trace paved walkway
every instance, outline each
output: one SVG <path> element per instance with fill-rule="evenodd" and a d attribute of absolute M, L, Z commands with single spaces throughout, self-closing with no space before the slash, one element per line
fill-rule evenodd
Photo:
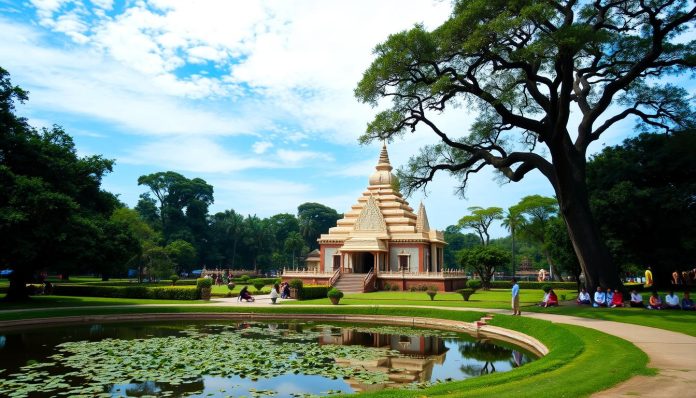
<path fill-rule="evenodd" d="M 636 376 L 610 389 L 594 394 L 593 397 L 666 397 L 670 398 L 696 396 L 696 337 L 661 329 L 617 322 L 546 313 L 534 313 L 526 312 L 523 316 L 590 328 L 619 337 L 633 343 L 649 356 L 649 366 L 658 370 L 658 376 Z M 252 306 L 272 306 L 269 295 L 255 295 L 256 302 L 238 302 L 236 298 L 213 298 L 210 303 L 243 307 Z M 483 308 L 437 307 L 442 310 L 473 311 L 495 314 L 510 314 L 510 310 Z M 173 304 L 149 304 L 148 307 L 170 306 Z M 129 305 L 102 306 L 102 308 L 130 307 Z M 433 309 L 432 306 L 409 306 L 404 307 Z M 180 304 L 186 306 L 206 306 L 199 304 Z M 318 305 L 314 307 L 333 307 L 330 305 Z M 373 307 L 368 305 L 356 305 L 355 307 Z M 68 307 L 72 308 L 91 308 L 89 307 Z M 9 310 L 9 312 L 28 310 Z"/>

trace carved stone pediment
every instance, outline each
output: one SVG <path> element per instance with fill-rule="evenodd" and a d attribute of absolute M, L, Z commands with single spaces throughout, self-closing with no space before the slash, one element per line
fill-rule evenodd
<path fill-rule="evenodd" d="M 370 195 L 367 202 L 363 208 L 354 225 L 354 231 L 365 231 L 386 232 L 387 228 L 385 220 L 373 195 Z"/>

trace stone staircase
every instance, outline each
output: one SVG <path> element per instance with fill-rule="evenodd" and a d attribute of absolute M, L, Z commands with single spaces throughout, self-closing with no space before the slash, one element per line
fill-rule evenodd
<path fill-rule="evenodd" d="M 334 287 L 346 293 L 364 293 L 363 285 L 366 274 L 343 273 L 334 285 Z"/>

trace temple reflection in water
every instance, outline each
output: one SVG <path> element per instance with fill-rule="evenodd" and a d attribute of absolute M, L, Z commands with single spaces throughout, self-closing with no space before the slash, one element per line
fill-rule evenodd
<path fill-rule="evenodd" d="M 318 344 L 351 345 L 359 345 L 381 349 L 385 351 L 384 356 L 371 360 L 364 360 L 345 358 L 335 358 L 336 362 L 340 365 L 355 367 L 362 367 L 368 370 L 381 372 L 387 374 L 389 382 L 374 384 L 365 384 L 353 379 L 345 380 L 355 391 L 369 391 L 378 390 L 394 384 L 431 381 L 433 368 L 437 364 L 443 364 L 448 350 L 442 337 L 434 336 L 414 336 L 366 332 L 353 329 L 328 327 L 323 329 Z M 402 356 L 394 356 L 392 351 L 398 351 Z"/>

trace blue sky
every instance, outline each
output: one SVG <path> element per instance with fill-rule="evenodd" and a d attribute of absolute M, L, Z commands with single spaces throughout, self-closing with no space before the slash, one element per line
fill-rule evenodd
<path fill-rule="evenodd" d="M 115 171 L 104 179 L 105 188 L 120 195 L 121 200 L 133 207 L 144 189 L 136 184 L 140 175 L 172 169 L 189 177 L 202 177 L 216 188 L 212 212 L 228 209 L 264 217 L 283 212 L 295 213 L 299 204 L 310 201 L 323 203 L 342 212 L 347 211 L 364 189 L 378 157 L 379 143 L 361 147 L 356 140 L 376 111 L 354 100 L 353 89 L 372 60 L 372 48 L 392 33 L 421 23 L 432 29 L 444 21 L 450 12 L 450 1 L 246 1 L 208 0 L 148 1 L 0 0 L 0 65 L 10 72 L 14 83 L 30 91 L 30 101 L 18 110 L 36 126 L 62 125 L 74 138 L 81 155 L 100 154 L 116 160 Z M 501 185 L 490 170 L 472 178 L 465 200 L 453 194 L 454 181 L 442 174 L 430 187 L 426 198 L 421 192 L 409 199 L 413 208 L 423 199 L 432 225 L 440 230 L 460 219 L 471 205 L 508 207 L 529 194 L 553 195 L 550 185 L 536 172 L 519 183 Z M 434 136 L 423 129 L 389 145 L 390 157 L 395 168 L 403 164 L 421 145 L 434 142 Z M 451 130 L 465 133 L 474 116 L 465 109 L 456 109 L 440 117 L 440 122 Z M 633 131 L 630 121 L 609 131 L 590 151 L 618 143 Z M 498 227 L 494 235 L 505 234 Z"/>

